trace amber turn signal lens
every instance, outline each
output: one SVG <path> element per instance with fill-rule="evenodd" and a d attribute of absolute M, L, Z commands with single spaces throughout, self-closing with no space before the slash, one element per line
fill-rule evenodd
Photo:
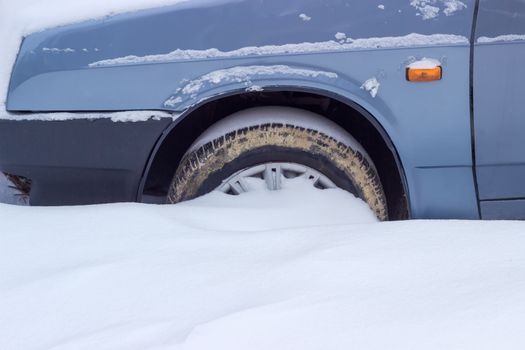
<path fill-rule="evenodd" d="M 407 68 L 407 80 L 413 82 L 426 82 L 437 81 L 442 79 L 442 69 L 439 65 L 438 67 L 427 69 L 421 69 Z"/>

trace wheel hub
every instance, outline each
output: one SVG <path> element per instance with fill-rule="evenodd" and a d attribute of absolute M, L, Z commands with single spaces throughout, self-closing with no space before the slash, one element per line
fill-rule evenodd
<path fill-rule="evenodd" d="M 234 174 L 224 181 L 217 189 L 222 192 L 227 194 L 236 195 L 255 190 L 264 188 L 271 191 L 280 190 L 285 182 L 297 178 L 303 178 L 309 181 L 313 187 L 320 189 L 338 188 L 330 179 L 320 172 L 307 166 L 295 163 L 266 163 L 244 169 Z"/>

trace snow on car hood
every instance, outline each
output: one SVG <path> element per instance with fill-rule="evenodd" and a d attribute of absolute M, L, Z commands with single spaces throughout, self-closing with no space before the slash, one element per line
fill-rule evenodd
<path fill-rule="evenodd" d="M 11 72 L 22 38 L 31 33 L 57 26 L 108 16 L 118 13 L 135 11 L 148 8 L 171 5 L 191 0 L 115 0 L 93 1 L 49 0 L 20 0 L 14 1 L 6 0 L 0 2 L 0 41 L 1 45 L 0 56 L 0 118 L 5 112 L 5 101 Z"/>

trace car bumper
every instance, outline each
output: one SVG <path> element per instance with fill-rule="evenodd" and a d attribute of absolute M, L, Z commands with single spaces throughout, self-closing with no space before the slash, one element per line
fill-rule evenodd
<path fill-rule="evenodd" d="M 0 172 L 23 177 L 29 180 L 31 184 L 29 199 L 30 205 L 70 205 L 136 201 L 138 197 L 138 190 L 149 156 L 162 133 L 173 120 L 166 118 L 136 122 L 115 122 L 108 119 L 103 118 L 94 120 L 85 119 L 62 121 L 54 121 L 0 120 Z M 6 197 L 17 193 L 11 189 L 0 191 Z M 0 183 L 4 188 L 9 184 L 5 180 Z M 13 202 L 13 200 L 4 198 L 3 202 Z"/>

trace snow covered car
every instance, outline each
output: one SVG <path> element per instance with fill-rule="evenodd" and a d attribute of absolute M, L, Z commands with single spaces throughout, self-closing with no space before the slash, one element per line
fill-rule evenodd
<path fill-rule="evenodd" d="M 305 177 L 317 188 L 343 187 L 366 201 L 380 219 L 431 218 L 525 218 L 525 106 L 523 98 L 525 75 L 525 3 L 521 0 L 392 0 L 387 2 L 354 0 L 192 0 L 161 8 L 117 15 L 42 31 L 25 37 L 12 72 L 7 102 L 8 116 L 0 121 L 0 168 L 30 199 L 31 205 L 64 205 L 128 201 L 176 203 L 217 189 L 233 195 L 248 191 L 262 180 L 271 189 L 279 189 L 288 178 Z"/>

